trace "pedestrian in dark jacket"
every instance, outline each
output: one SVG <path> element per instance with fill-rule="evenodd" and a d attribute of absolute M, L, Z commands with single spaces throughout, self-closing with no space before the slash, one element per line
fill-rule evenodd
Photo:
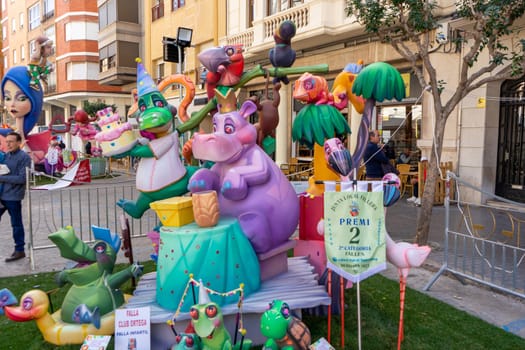
<path fill-rule="evenodd" d="M 25 257 L 25 235 L 22 218 L 22 201 L 25 195 L 26 185 L 26 168 L 30 168 L 31 162 L 29 155 L 20 149 L 22 141 L 21 135 L 15 132 L 11 132 L 6 136 L 7 150 L 4 162 L 9 169 L 9 173 L 4 175 L 0 175 L 0 183 L 4 186 L 0 196 L 0 202 L 2 206 L 0 209 L 0 219 L 7 210 L 11 219 L 12 232 L 15 248 L 11 256 L 7 257 L 4 261 L 9 262 L 21 259 Z"/>
<path fill-rule="evenodd" d="M 369 131 L 369 140 L 365 150 L 364 156 L 364 160 L 366 169 L 366 180 L 381 180 L 384 174 L 383 171 L 383 164 L 388 164 L 389 160 L 381 148 L 379 144 L 380 138 L 379 134 L 377 130 Z"/>

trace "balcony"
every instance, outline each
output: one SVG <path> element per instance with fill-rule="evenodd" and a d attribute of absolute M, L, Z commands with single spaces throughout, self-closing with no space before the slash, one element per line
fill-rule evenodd
<path fill-rule="evenodd" d="M 136 81 L 136 67 L 124 67 L 113 65 L 110 67 L 108 66 L 103 72 L 99 72 L 98 77 L 99 84 L 103 85 L 120 86 L 127 84 L 132 83 Z"/>
<path fill-rule="evenodd" d="M 44 22 L 53 17 L 54 17 L 54 10 L 52 10 L 47 12 L 42 15 L 42 19 L 41 22 Z"/>
<path fill-rule="evenodd" d="M 273 34 L 283 20 L 293 21 L 296 26 L 296 35 L 292 40 L 292 44 L 295 50 L 304 50 L 310 48 L 317 48 L 334 44 L 364 33 L 363 28 L 351 17 L 346 16 L 346 0 L 314 0 L 278 13 L 253 22 L 254 26 L 243 31 L 234 33 L 228 33 L 227 37 L 220 38 L 220 45 L 242 44 L 244 48 L 244 56 L 246 61 L 255 61 L 267 57 L 268 50 L 274 46 Z M 264 9 L 260 8 L 261 14 Z"/>
<path fill-rule="evenodd" d="M 152 7 L 152 21 L 154 21 L 163 17 L 164 17 L 164 3 L 165 2 L 161 1 L 159 3 Z"/>

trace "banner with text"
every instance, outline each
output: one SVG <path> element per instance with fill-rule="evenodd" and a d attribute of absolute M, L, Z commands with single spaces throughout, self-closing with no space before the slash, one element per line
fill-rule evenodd
<path fill-rule="evenodd" d="M 142 350 L 150 350 L 151 341 L 150 322 L 150 307 L 141 307 L 143 308 L 123 309 L 115 309 L 115 349 Z"/>
<path fill-rule="evenodd" d="M 325 246 L 327 258 L 327 267 L 353 282 L 361 281 L 376 273 L 386 269 L 386 252 L 383 192 L 324 192 L 324 201 Z"/>

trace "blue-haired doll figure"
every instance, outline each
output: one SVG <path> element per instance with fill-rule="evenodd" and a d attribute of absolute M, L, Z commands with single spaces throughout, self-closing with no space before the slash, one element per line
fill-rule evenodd
<path fill-rule="evenodd" d="M 16 66 L 9 69 L 4 76 L 1 82 L 1 94 L 7 111 L 15 121 L 15 126 L 5 127 L 0 129 L 0 135 L 5 136 L 14 129 L 17 132 L 22 136 L 23 148 L 27 151 L 31 151 L 31 155 L 35 163 L 40 163 L 43 161 L 49 140 L 50 134 L 48 131 L 45 135 L 39 134 L 28 135 L 36 124 L 42 111 L 43 101 L 43 94 L 42 89 L 34 90 L 31 86 L 31 77 L 29 72 L 27 66 Z M 44 148 L 35 146 L 40 143 L 35 141 L 43 136 L 47 139 L 42 140 Z"/>

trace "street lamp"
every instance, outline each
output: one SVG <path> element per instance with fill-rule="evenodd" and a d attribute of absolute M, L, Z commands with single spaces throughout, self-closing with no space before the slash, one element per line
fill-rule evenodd
<path fill-rule="evenodd" d="M 185 48 L 191 46 L 192 35 L 193 31 L 192 29 L 183 27 L 179 27 L 177 33 L 177 44 L 182 47 Z"/>
<path fill-rule="evenodd" d="M 191 45 L 191 43 L 193 30 L 188 28 L 183 27 L 179 27 L 177 33 L 177 44 L 178 54 L 180 58 L 180 62 L 178 65 L 178 73 L 181 74 L 182 72 L 182 67 L 184 60 L 184 48 L 192 46 Z"/>

